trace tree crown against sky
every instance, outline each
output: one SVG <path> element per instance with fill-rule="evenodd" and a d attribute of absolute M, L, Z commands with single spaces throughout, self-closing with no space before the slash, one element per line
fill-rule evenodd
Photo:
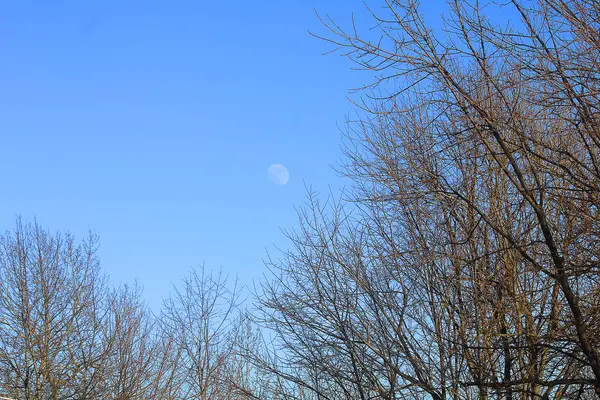
<path fill-rule="evenodd" d="M 193 271 L 155 317 L 146 310 L 136 289 L 109 290 L 98 271 L 93 238 L 78 247 L 70 237 L 52 236 L 36 225 L 17 224 L 16 231 L 3 236 L 0 269 L 7 286 L 0 295 L 6 341 L 2 348 L 2 391 L 20 398 L 57 398 L 107 396 L 116 398 L 393 399 L 591 399 L 600 396 L 600 217 L 600 123 L 599 118 L 600 2 L 555 0 L 492 2 L 449 1 L 443 25 L 433 30 L 424 20 L 417 1 L 407 0 L 368 3 L 375 28 L 369 32 L 322 17 L 327 33 L 322 36 L 377 80 L 366 89 L 356 120 L 348 122 L 342 171 L 353 183 L 338 201 L 310 193 L 296 229 L 289 232 L 292 247 L 268 263 L 271 272 L 256 295 L 254 313 L 237 309 L 238 292 L 229 289 L 222 275 Z M 511 15 L 512 24 L 498 23 L 499 15 Z"/>
<path fill-rule="evenodd" d="M 599 334 L 600 266 L 598 256 L 600 176 L 598 166 L 600 138 L 599 113 L 599 3 L 595 1 L 540 1 L 493 3 L 449 1 L 442 28 L 432 29 L 423 19 L 418 2 L 408 0 L 369 5 L 376 26 L 370 33 L 323 17 L 330 34 L 323 36 L 361 68 L 375 73 L 376 79 L 363 96 L 357 120 L 348 122 L 345 160 L 341 171 L 355 182 L 347 199 L 328 208 L 315 199 L 302 215 L 301 229 L 291 235 L 296 247 L 274 265 L 278 279 L 264 288 L 270 294 L 262 301 L 265 323 L 278 332 L 288 352 L 287 373 L 326 398 L 590 398 L 600 394 Z M 315 366 L 309 376 L 292 373 L 297 365 Z M 497 24 L 499 14 L 519 18 Z"/>

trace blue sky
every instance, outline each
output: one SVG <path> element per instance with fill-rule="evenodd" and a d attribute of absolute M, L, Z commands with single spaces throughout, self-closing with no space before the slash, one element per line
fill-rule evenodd
<path fill-rule="evenodd" d="M 297 223 L 294 207 L 304 202 L 305 183 L 323 191 L 341 186 L 341 181 L 329 167 L 340 159 L 338 128 L 351 108 L 345 96 L 358 77 L 342 57 L 320 55 L 331 47 L 309 35 L 308 30 L 322 31 L 313 8 L 346 18 L 361 2 L 302 1 L 160 2 L 1 2 L 0 3 L 0 99 L 1 167 L 0 228 L 10 230 L 18 213 L 28 221 L 35 217 L 50 230 L 69 230 L 81 237 L 89 228 L 99 235 L 102 267 L 114 283 L 140 281 L 150 304 L 157 304 L 191 267 L 205 263 L 208 268 L 222 268 L 247 284 L 262 274 L 266 249 L 287 245 L 280 231 Z M 291 171 L 289 184 L 277 187 L 267 179 L 267 166 L 281 162 Z"/>
<path fill-rule="evenodd" d="M 287 245 L 280 231 L 296 224 L 296 209 L 305 199 L 305 183 L 323 193 L 344 183 L 329 167 L 341 158 L 339 128 L 352 107 L 345 97 L 349 89 L 367 81 L 364 74 L 350 71 L 348 61 L 336 55 L 322 56 L 331 46 L 310 36 L 307 32 L 325 33 L 314 13 L 315 8 L 346 23 L 354 10 L 359 20 L 366 17 L 361 1 L 233 1 L 223 2 L 194 1 L 0 2 L 0 169 L 0 228 L 10 230 L 18 213 L 28 220 L 37 217 L 41 224 L 52 230 L 69 230 L 81 237 L 89 228 L 101 237 L 101 266 L 115 284 L 138 280 L 145 288 L 145 296 L 153 306 L 193 267 L 205 263 L 208 268 L 222 268 L 248 285 L 262 274 L 266 249 Z M 291 174 L 286 186 L 276 186 L 266 178 L 269 164 L 283 163 Z"/>

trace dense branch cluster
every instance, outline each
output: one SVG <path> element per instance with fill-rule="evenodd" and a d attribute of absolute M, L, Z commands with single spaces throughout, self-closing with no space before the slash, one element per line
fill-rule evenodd
<path fill-rule="evenodd" d="M 223 273 L 210 273 L 202 269 L 190 273 L 183 283 L 164 303 L 162 310 L 156 315 L 152 314 L 141 299 L 141 290 L 137 287 L 109 288 L 105 279 L 100 273 L 96 250 L 97 239 L 93 235 L 79 245 L 71 235 L 52 235 L 37 224 L 23 224 L 19 219 L 15 230 L 0 236 L 0 396 L 20 400 L 113 399 L 123 400 L 166 399 L 233 399 L 250 378 L 256 382 L 258 377 L 251 365 L 235 353 L 234 343 L 249 349 L 257 339 L 255 328 L 248 325 L 242 313 L 236 311 L 239 290 L 228 285 Z"/>
<path fill-rule="evenodd" d="M 375 73 L 377 78 L 360 104 L 359 120 L 348 123 L 344 172 L 355 184 L 343 201 L 324 207 L 315 198 L 302 216 L 301 230 L 292 234 L 296 247 L 274 266 L 278 278 L 265 288 L 269 296 L 262 302 L 265 320 L 278 334 L 289 357 L 285 359 L 289 374 L 300 366 L 310 374 L 296 376 L 320 398 L 540 399 L 595 398 L 600 394 L 600 2 L 548 0 L 490 3 L 451 1 L 439 34 L 425 24 L 416 1 L 386 1 L 381 9 L 371 8 L 377 31 L 361 34 L 356 25 L 347 31 L 331 19 L 322 19 L 332 34 L 325 37 L 359 67 Z M 513 24 L 494 24 L 502 14 Z"/>

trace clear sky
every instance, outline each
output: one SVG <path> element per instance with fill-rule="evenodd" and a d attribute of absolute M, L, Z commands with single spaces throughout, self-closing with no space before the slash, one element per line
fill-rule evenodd
<path fill-rule="evenodd" d="M 109 1 L 88 2 L 72 1 L 2 1 L 0 9 L 0 229 L 12 229 L 17 213 L 29 221 L 36 216 L 41 224 L 52 230 L 69 230 L 80 237 L 90 228 L 101 237 L 101 266 L 114 283 L 139 281 L 145 289 L 145 296 L 153 306 L 193 267 L 205 263 L 208 268 L 222 268 L 247 284 L 262 274 L 266 249 L 287 245 L 280 231 L 296 224 L 295 208 L 305 200 L 305 183 L 322 192 L 340 187 L 342 180 L 329 168 L 340 159 L 340 127 L 353 106 L 345 99 L 349 89 L 365 81 L 365 76 L 351 71 L 344 57 L 321 55 L 332 47 L 310 36 L 308 30 L 324 33 L 313 9 L 349 22 L 352 10 L 365 14 L 361 1 L 237 1 Z M 291 173 L 288 185 L 275 185 L 266 177 L 269 164 L 284 164 Z"/>
<path fill-rule="evenodd" d="M 323 192 L 342 183 L 329 167 L 340 159 L 340 133 L 338 129 L 352 105 L 344 98 L 357 79 L 342 57 L 320 55 L 331 47 L 307 34 L 311 30 L 323 32 L 314 14 L 314 8 L 348 19 L 352 10 L 361 9 L 360 2 L 344 1 L 180 1 L 0 2 L 0 229 L 12 229 L 17 213 L 29 221 L 36 216 L 41 224 L 53 230 L 69 230 L 81 237 L 89 228 L 101 237 L 101 264 L 113 283 L 140 281 L 151 304 L 157 304 L 192 266 L 221 267 L 247 284 L 262 274 L 266 249 L 285 245 L 280 229 L 293 227 L 297 220 L 294 207 L 304 202 L 305 182 Z M 275 185 L 267 177 L 267 167 L 275 163 L 285 164 L 291 176 L 286 186 Z"/>

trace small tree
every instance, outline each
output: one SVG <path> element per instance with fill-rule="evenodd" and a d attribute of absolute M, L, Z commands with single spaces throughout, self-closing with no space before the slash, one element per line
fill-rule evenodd
<path fill-rule="evenodd" d="M 236 284 L 230 289 L 225 275 L 221 272 L 214 274 L 203 269 L 198 271 L 193 270 L 185 280 L 181 289 L 175 288 L 173 295 L 166 300 L 160 318 L 161 334 L 170 354 L 170 366 L 173 370 L 169 372 L 170 380 L 168 398 L 231 399 L 231 388 L 229 384 L 228 368 L 233 349 L 232 334 L 239 294 Z"/>
<path fill-rule="evenodd" d="M 0 236 L 0 393 L 20 400 L 47 399 L 51 400 L 80 398 L 91 399 L 138 399 L 161 398 L 160 376 L 164 376 L 157 345 L 154 340 L 152 319 L 140 300 L 141 291 L 124 288 L 112 291 L 108 289 L 105 278 L 100 273 L 96 251 L 97 239 L 93 234 L 78 245 L 70 234 L 50 234 L 37 223 L 25 224 L 18 218 L 15 230 Z"/>
<path fill-rule="evenodd" d="M 51 235 L 37 224 L 23 224 L 19 218 L 15 230 L 0 237 L 0 347 L 1 389 L 6 395 L 22 399 L 61 399 L 70 396 L 90 396 L 97 392 L 103 378 L 98 373 L 109 349 L 109 344 L 104 335 L 105 310 L 97 306 L 105 300 L 105 282 L 99 273 L 97 259 L 95 255 L 96 238 L 92 235 L 78 246 L 71 235 Z"/>

